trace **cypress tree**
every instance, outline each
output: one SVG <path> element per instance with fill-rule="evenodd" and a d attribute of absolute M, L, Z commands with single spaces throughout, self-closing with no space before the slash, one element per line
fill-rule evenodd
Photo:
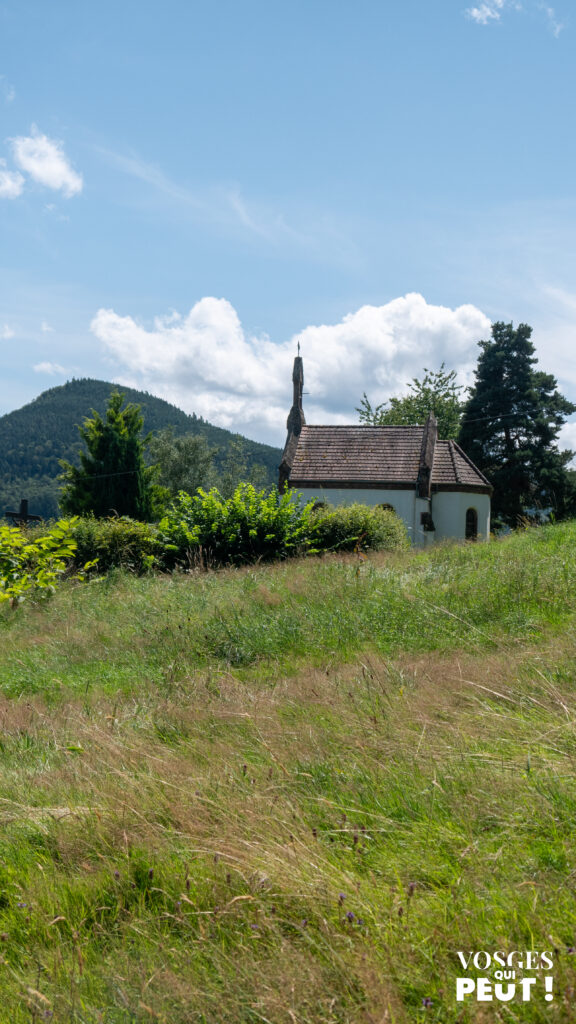
<path fill-rule="evenodd" d="M 576 411 L 576 406 L 560 394 L 554 376 L 533 369 L 537 361 L 531 339 L 532 327 L 521 323 L 515 330 L 512 323 L 497 322 L 492 325 L 492 339 L 479 342 L 481 350 L 475 374 L 476 380 L 464 409 L 458 441 L 463 449 L 494 486 L 493 517 L 495 522 L 515 526 L 528 510 L 552 508 L 556 516 L 561 517 L 572 512 L 574 505 L 574 487 L 566 468 L 574 452 L 559 450 L 557 444 L 558 433 L 567 416 Z"/>
<path fill-rule="evenodd" d="M 116 391 L 111 394 L 104 417 L 92 410 L 92 418 L 86 418 L 83 425 L 77 429 L 88 450 L 80 453 L 80 468 L 62 460 L 64 488 L 60 501 L 61 507 L 65 514 L 93 515 L 100 517 L 116 514 L 125 515 L 138 520 L 148 521 L 152 515 L 153 497 L 152 468 L 146 468 L 144 461 L 144 449 L 148 439 L 140 437 L 144 421 L 139 406 L 131 404 L 122 409 L 124 396 Z"/>

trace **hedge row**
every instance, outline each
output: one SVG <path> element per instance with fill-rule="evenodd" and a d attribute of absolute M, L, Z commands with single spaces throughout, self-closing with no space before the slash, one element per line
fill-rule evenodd
<path fill-rule="evenodd" d="M 391 511 L 357 504 L 344 507 L 315 507 L 313 501 L 303 505 L 295 492 L 279 493 L 276 489 L 257 491 L 251 484 L 240 484 L 230 499 L 224 499 L 215 488 L 207 493 L 200 489 L 193 497 L 181 491 L 157 526 L 122 517 L 112 519 L 80 518 L 73 521 L 71 535 L 75 545 L 74 564 L 82 569 L 87 563 L 95 563 L 95 572 L 106 572 L 115 567 L 122 567 L 139 574 L 154 569 L 167 571 L 180 567 L 236 565 L 287 558 L 291 556 L 326 552 L 377 549 L 391 550 L 407 546 L 408 542 L 405 529 L 400 519 Z"/>
<path fill-rule="evenodd" d="M 206 492 L 199 490 L 193 497 L 181 491 L 157 527 L 127 519 L 97 520 L 93 518 L 79 520 L 74 530 L 78 565 L 97 559 L 98 571 L 106 571 L 113 567 L 124 567 L 139 573 L 155 568 L 167 571 L 177 567 L 237 565 L 285 558 L 308 553 L 378 549 L 388 550 L 406 547 L 408 542 L 404 525 L 392 511 L 357 504 L 337 507 L 315 507 L 313 501 L 303 505 L 295 492 L 279 493 L 277 489 L 257 491 L 251 484 L 239 484 L 231 498 L 224 499 L 216 489 Z"/>

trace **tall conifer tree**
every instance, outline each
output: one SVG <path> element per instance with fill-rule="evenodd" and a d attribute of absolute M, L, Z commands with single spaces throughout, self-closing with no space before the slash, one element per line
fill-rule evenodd
<path fill-rule="evenodd" d="M 154 487 L 152 483 L 153 469 L 144 465 L 144 448 L 148 439 L 141 437 L 143 422 L 139 406 L 131 404 L 122 409 L 124 396 L 116 391 L 111 394 L 104 418 L 93 410 L 92 418 L 86 418 L 82 427 L 77 428 L 88 452 L 80 452 L 80 468 L 62 460 L 64 488 L 60 501 L 61 508 L 67 514 L 93 514 L 98 517 L 119 514 L 145 521 L 151 519 Z"/>
<path fill-rule="evenodd" d="M 565 467 L 575 453 L 559 450 L 557 444 L 558 433 L 567 416 L 576 411 L 576 406 L 560 394 L 554 376 L 533 369 L 537 361 L 531 339 L 532 327 L 521 323 L 515 330 L 512 323 L 497 322 L 492 325 L 492 339 L 479 342 L 481 350 L 475 375 L 476 381 L 464 410 L 458 441 L 463 449 L 494 486 L 493 518 L 512 526 L 531 508 L 552 508 L 558 517 L 569 513 L 574 502 L 574 488 Z"/>

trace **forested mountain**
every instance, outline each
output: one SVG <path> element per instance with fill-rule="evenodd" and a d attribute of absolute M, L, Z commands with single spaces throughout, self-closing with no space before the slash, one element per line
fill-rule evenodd
<path fill-rule="evenodd" d="M 239 436 L 210 424 L 194 414 L 189 415 L 168 402 L 141 391 L 93 379 L 74 379 L 64 385 L 47 390 L 22 408 L 0 417 L 0 518 L 8 508 L 18 508 L 21 498 L 28 498 L 30 512 L 49 517 L 58 516 L 60 458 L 77 463 L 82 444 L 77 428 L 93 410 L 103 415 L 112 390 L 121 390 L 126 401 L 139 405 L 143 414 L 145 434 L 173 427 L 175 437 L 186 434 L 203 435 L 210 446 L 215 449 L 214 462 L 216 470 L 223 468 L 230 443 Z M 242 456 L 249 470 L 257 466 L 262 467 L 261 478 L 268 483 L 276 482 L 281 453 L 279 449 L 243 438 Z"/>

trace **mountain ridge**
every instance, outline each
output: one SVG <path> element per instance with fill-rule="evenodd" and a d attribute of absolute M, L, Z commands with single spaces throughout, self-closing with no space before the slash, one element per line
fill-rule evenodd
<path fill-rule="evenodd" d="M 60 458 L 76 463 L 83 445 L 77 429 L 93 410 L 103 415 L 110 394 L 116 389 L 124 395 L 125 401 L 139 405 L 144 419 L 144 434 L 172 427 L 176 437 L 185 434 L 204 435 L 210 447 L 218 449 L 213 459 L 217 469 L 222 465 L 231 440 L 242 437 L 244 455 L 248 469 L 258 465 L 264 467 L 266 481 L 271 483 L 275 481 L 282 450 L 252 440 L 221 427 L 214 426 L 195 414 L 188 414 L 169 402 L 143 391 L 92 378 L 73 378 L 64 384 L 43 391 L 29 403 L 0 417 L 0 517 L 10 507 L 17 507 L 22 497 L 29 500 L 31 512 L 50 518 L 58 515 Z"/>

